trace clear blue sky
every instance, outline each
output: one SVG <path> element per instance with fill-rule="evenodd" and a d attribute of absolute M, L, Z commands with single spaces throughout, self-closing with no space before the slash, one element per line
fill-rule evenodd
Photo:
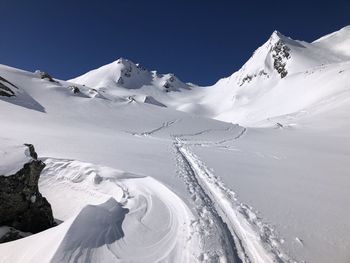
<path fill-rule="evenodd" d="M 98 0 L 72 1 L 36 0 L 0 0 L 0 63 L 28 70 L 42 69 L 61 79 L 68 79 L 79 75 L 87 71 L 115 60 L 120 57 L 128 58 L 135 62 L 139 62 L 149 69 L 155 69 L 163 73 L 174 72 L 180 79 L 204 85 L 214 83 L 220 78 L 229 75 L 241 67 L 257 47 L 264 43 L 275 29 L 292 38 L 310 41 L 350 24 L 350 0 L 322 1 L 295 0 L 263 1 L 222 1 L 216 0 L 188 1 L 144 1 L 116 0 L 112 1 Z"/>

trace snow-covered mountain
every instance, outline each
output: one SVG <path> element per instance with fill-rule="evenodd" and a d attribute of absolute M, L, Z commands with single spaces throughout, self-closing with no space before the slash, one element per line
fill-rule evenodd
<path fill-rule="evenodd" d="M 348 90 L 347 83 L 347 74 L 341 74 L 349 70 L 349 59 L 332 49 L 321 40 L 311 43 L 293 40 L 284 36 L 280 33 L 274 32 L 268 41 L 260 47 L 240 70 L 229 77 L 222 79 L 215 84 L 204 103 L 209 106 L 215 94 L 223 94 L 227 97 L 216 95 L 216 102 L 221 101 L 222 108 L 214 112 L 214 117 L 221 120 L 243 123 L 249 125 L 275 117 L 308 109 L 314 105 Z M 343 29 L 338 32 L 332 34 L 337 37 L 337 45 L 346 44 L 350 36 L 344 36 Z M 332 83 L 328 82 L 332 78 Z"/>
<path fill-rule="evenodd" d="M 346 74 L 341 74 L 349 69 L 350 58 L 347 53 L 350 38 L 349 27 L 345 28 L 319 39 L 312 43 L 292 39 L 283 35 L 279 31 L 274 31 L 268 41 L 255 51 L 251 58 L 245 63 L 241 69 L 230 76 L 219 80 L 216 84 L 211 87 L 190 86 L 181 82 L 171 74 L 159 75 L 155 72 L 150 72 L 128 60 L 120 59 L 112 63 L 87 73 L 69 81 L 103 90 L 110 98 L 116 96 L 131 96 L 143 102 L 148 98 L 156 104 L 195 114 L 220 120 L 248 125 L 253 125 L 281 115 L 289 114 L 306 109 L 332 96 L 347 90 Z M 332 85 L 327 85 L 327 80 L 332 78 Z"/>
<path fill-rule="evenodd" d="M 121 59 L 68 81 L 60 80 L 42 71 L 30 72 L 0 65 L 0 157 L 0 177 L 17 171 L 27 159 L 23 160 L 23 143 L 33 143 L 40 159 L 46 164 L 39 182 L 40 193 L 50 202 L 58 226 L 13 242 L 0 244 L 0 262 L 272 262 L 348 262 L 350 258 L 349 188 L 350 124 L 350 31 L 347 27 L 310 43 L 291 39 L 276 31 L 271 36 L 238 71 L 209 87 L 202 87 L 182 82 L 172 74 L 163 75 L 145 69 L 129 60 Z M 16 160 L 17 152 L 12 149 L 19 149 L 22 157 Z M 0 238 L 4 230 L 0 225 Z"/>
<path fill-rule="evenodd" d="M 149 71 L 144 68 L 140 64 L 136 64 L 129 60 L 121 58 L 114 62 L 91 71 L 77 78 L 68 81 L 97 88 L 115 88 L 138 89 L 147 86 L 155 87 L 165 92 L 175 91 L 179 91 L 183 89 L 189 89 L 190 85 L 182 82 L 173 74 L 160 74 L 155 71 Z"/>

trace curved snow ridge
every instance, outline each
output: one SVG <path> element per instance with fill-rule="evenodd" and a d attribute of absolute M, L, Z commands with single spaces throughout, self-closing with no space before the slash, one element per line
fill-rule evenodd
<path fill-rule="evenodd" d="M 103 260 L 111 260 L 114 258 L 119 259 L 110 246 L 115 245 L 124 235 L 122 224 L 129 210 L 125 208 L 113 198 L 111 198 L 107 201 L 99 205 L 88 205 L 83 208 L 75 218 L 68 229 L 63 239 L 60 243 L 50 262 L 88 262 L 98 260 L 96 250 L 102 250 L 103 256 Z"/>
<path fill-rule="evenodd" d="M 0 262 L 127 262 L 197 262 L 198 239 L 193 232 L 192 224 L 195 219 L 191 211 L 183 201 L 174 193 L 161 183 L 151 177 L 135 175 L 110 168 L 77 161 L 49 158 L 45 160 L 46 166 L 40 180 L 40 189 L 51 203 L 55 216 L 65 221 L 58 226 L 32 236 L 0 246 L 0 254 L 4 253 L 9 257 L 0 259 Z"/>
<path fill-rule="evenodd" d="M 281 241 L 276 235 L 274 229 L 259 218 L 253 208 L 240 202 L 233 191 L 226 187 L 220 178 L 212 173 L 202 161 L 178 138 L 175 143 L 175 147 L 182 157 L 189 165 L 188 170 L 194 175 L 199 186 L 206 194 L 213 204 L 217 214 L 220 216 L 222 221 L 226 224 L 235 243 L 235 249 L 242 262 L 296 262 L 281 250 Z"/>

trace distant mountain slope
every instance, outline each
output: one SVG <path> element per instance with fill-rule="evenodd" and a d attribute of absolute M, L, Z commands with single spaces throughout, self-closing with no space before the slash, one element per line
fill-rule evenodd
<path fill-rule="evenodd" d="M 129 60 L 120 57 L 120 59 L 94 70 L 74 79 L 68 81 L 97 88 L 115 88 L 138 89 L 142 88 L 144 86 L 153 86 L 165 92 L 176 91 L 183 89 L 189 89 L 190 85 L 183 83 L 173 74 L 160 74 L 155 71 L 148 71 L 139 64 L 136 64 Z"/>
<path fill-rule="evenodd" d="M 124 59 L 120 59 L 112 63 L 87 73 L 69 81 L 80 84 L 84 84 L 104 92 L 105 96 L 112 99 L 116 96 L 130 96 L 141 102 L 153 101 L 155 105 L 164 106 L 191 113 L 224 121 L 253 126 L 264 121 L 281 115 L 294 113 L 312 107 L 315 103 L 319 103 L 349 89 L 347 84 L 349 79 L 345 73 L 349 70 L 350 50 L 350 27 L 346 27 L 311 43 L 295 40 L 285 36 L 278 31 L 274 31 L 268 41 L 256 50 L 250 59 L 243 65 L 241 69 L 228 77 L 221 79 L 211 87 L 204 87 L 192 86 L 183 83 L 171 74 L 163 75 L 145 70 L 139 65 Z M 328 84 L 331 78 L 333 84 Z"/>
<path fill-rule="evenodd" d="M 347 74 L 342 74 L 350 69 L 348 61 L 342 54 L 328 47 L 332 45 L 310 43 L 292 40 L 275 31 L 267 42 L 257 50 L 244 66 L 240 70 L 229 77 L 219 80 L 207 95 L 204 102 L 209 108 L 211 104 L 221 105 L 220 108 L 213 109 L 213 117 L 220 120 L 252 125 L 257 122 L 277 116 L 291 113 L 306 109 L 314 104 L 330 98 L 349 89 L 348 84 L 349 78 Z M 350 34 L 347 38 L 343 37 L 342 45 L 346 45 L 350 38 Z M 341 30 L 332 34 L 334 38 L 340 34 L 344 35 Z"/>
<path fill-rule="evenodd" d="M 350 26 L 347 26 L 338 31 L 335 32 L 327 35 L 317 40 L 312 43 L 313 45 L 318 46 L 331 51 L 338 55 L 340 57 L 347 60 L 350 60 Z"/>

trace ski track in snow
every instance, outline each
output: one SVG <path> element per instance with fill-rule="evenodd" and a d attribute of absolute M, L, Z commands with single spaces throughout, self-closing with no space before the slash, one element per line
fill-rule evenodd
<path fill-rule="evenodd" d="M 204 236 L 204 243 L 202 249 L 206 255 L 207 262 L 215 262 L 213 254 L 222 254 L 228 262 L 297 262 L 281 251 L 280 244 L 281 242 L 274 232 L 273 228 L 262 221 L 257 215 L 253 208 L 240 202 L 233 191 L 227 188 L 219 177 L 213 174 L 207 166 L 189 149 L 189 145 L 196 146 L 205 146 L 200 143 L 192 143 L 188 141 L 184 141 L 181 137 L 173 136 L 179 170 L 179 175 L 185 182 L 195 205 L 195 209 L 198 215 L 197 230 L 200 232 L 206 230 L 205 234 L 209 235 L 214 233 L 220 245 L 227 247 L 218 248 L 210 244 L 208 249 Z M 247 129 L 243 128 L 241 132 L 234 138 L 217 142 L 206 143 L 205 145 L 213 146 L 238 139 L 246 133 Z M 210 130 L 205 131 L 190 135 L 182 135 L 185 136 L 194 136 L 208 132 Z M 209 250 L 208 254 L 204 251 Z"/>
<path fill-rule="evenodd" d="M 184 134 L 172 135 L 173 138 L 181 138 L 181 141 L 186 142 L 186 145 L 196 146 L 205 147 L 211 147 L 222 148 L 230 150 L 232 148 L 229 146 L 223 144 L 234 141 L 246 134 L 247 130 L 247 128 L 243 127 L 242 128 L 241 132 L 237 135 L 231 138 L 217 141 L 207 141 L 209 140 L 203 141 L 195 141 L 197 142 L 189 141 L 187 137 L 194 137 L 196 136 L 205 134 L 216 131 L 220 131 L 229 132 L 233 130 L 232 126 L 229 127 L 224 129 L 209 129 L 194 133 L 188 134 Z"/>
<path fill-rule="evenodd" d="M 163 129 L 169 128 L 170 127 L 179 121 L 177 120 L 173 120 L 171 121 L 163 122 L 161 126 L 149 131 L 139 133 L 137 132 L 133 132 L 127 131 L 125 132 L 135 136 L 148 136 L 152 135 L 157 132 Z"/>
<path fill-rule="evenodd" d="M 182 153 L 179 147 L 175 143 L 175 147 L 177 159 L 177 164 L 179 168 L 179 176 L 185 183 L 190 194 L 192 200 L 195 205 L 194 208 L 198 216 L 198 219 L 192 223 L 193 231 L 198 234 L 201 239 L 200 245 L 202 253 L 197 256 L 202 262 L 241 262 L 237 254 L 234 238 L 231 234 L 226 224 L 217 212 L 213 201 L 201 186 L 198 181 L 194 171 L 192 169 L 190 164 L 186 158 Z"/>

